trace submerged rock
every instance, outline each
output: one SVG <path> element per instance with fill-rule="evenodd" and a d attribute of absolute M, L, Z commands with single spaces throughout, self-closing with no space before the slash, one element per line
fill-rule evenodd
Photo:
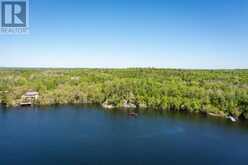
<path fill-rule="evenodd" d="M 129 111 L 128 116 L 133 117 L 138 117 L 138 114 L 134 112 L 130 112 Z"/>

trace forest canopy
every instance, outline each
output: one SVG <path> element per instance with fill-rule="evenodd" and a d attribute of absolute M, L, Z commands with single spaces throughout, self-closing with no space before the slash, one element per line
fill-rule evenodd
<path fill-rule="evenodd" d="M 0 71 L 0 102 L 5 105 L 10 106 L 17 106 L 20 99 L 25 92 L 30 91 L 35 91 L 39 92 L 39 99 L 34 103 L 37 105 L 74 104 L 107 104 L 113 107 L 123 107 L 123 104 L 131 104 L 138 108 L 147 108 L 164 111 L 185 111 L 221 115 L 231 115 L 240 118 L 248 119 L 248 70 L 186 70 L 166 69 L 144 68 L 114 69 L 12 69 L 1 68 Z"/>

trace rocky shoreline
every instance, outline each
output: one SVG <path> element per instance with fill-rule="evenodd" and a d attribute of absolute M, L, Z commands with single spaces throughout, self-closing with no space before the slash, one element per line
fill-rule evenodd
<path fill-rule="evenodd" d="M 123 100 L 123 104 L 116 105 L 112 104 L 108 101 L 103 102 L 100 106 L 107 110 L 118 109 L 127 109 L 132 111 L 136 109 L 151 109 L 145 105 L 138 105 L 138 106 L 133 103 L 129 102 L 125 100 L 124 102 Z M 226 114 L 222 112 L 219 113 L 207 112 L 206 111 L 205 115 L 220 118 L 224 118 L 228 119 L 233 122 L 235 122 L 239 120 L 239 119 L 233 116 Z M 60 105 L 67 105 L 65 104 L 39 104 L 39 102 L 33 102 L 33 104 L 27 105 L 16 104 L 14 105 L 7 105 L 2 103 L 0 99 L 0 104 L 3 106 L 8 108 L 9 107 L 27 106 L 43 106 Z M 72 103 L 75 105 L 89 105 L 93 103 L 88 103 L 84 102 L 86 103 Z M 195 113 L 197 112 L 193 112 L 191 113 Z M 156 110 L 158 110 L 157 108 Z M 160 110 L 162 110 L 161 108 Z"/>

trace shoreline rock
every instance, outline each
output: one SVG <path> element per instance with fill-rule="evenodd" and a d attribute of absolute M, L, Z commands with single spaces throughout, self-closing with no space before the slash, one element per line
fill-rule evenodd
<path fill-rule="evenodd" d="M 208 112 L 207 115 L 211 116 L 216 117 L 224 118 L 225 116 L 226 115 L 213 113 L 212 112 Z"/>
<path fill-rule="evenodd" d="M 231 120 L 233 122 L 237 122 L 239 120 L 234 117 L 232 116 L 227 116 L 226 118 Z"/>
<path fill-rule="evenodd" d="M 132 103 L 127 103 L 129 102 L 125 100 L 123 104 L 123 108 L 125 108 L 134 109 L 138 107 L 136 105 Z"/>
<path fill-rule="evenodd" d="M 109 102 L 105 102 L 101 104 L 103 108 L 108 109 L 114 109 L 116 107 L 113 105 L 107 103 Z"/>

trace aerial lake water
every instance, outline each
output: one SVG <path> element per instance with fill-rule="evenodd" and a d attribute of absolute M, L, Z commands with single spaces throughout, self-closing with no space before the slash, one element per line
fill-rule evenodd
<path fill-rule="evenodd" d="M 21 108 L 14 108 L 8 109 L 0 108 L 0 164 L 5 165 L 16 164 L 53 165 L 57 164 L 62 165 L 93 164 L 112 165 L 124 165 L 131 164 L 140 165 L 191 164 L 226 164 L 248 164 L 248 127 L 247 123 L 234 123 L 225 119 L 217 119 L 213 117 L 205 117 L 198 115 L 175 113 L 166 113 L 140 112 L 138 118 L 129 117 L 126 112 L 120 111 L 108 111 L 96 106 L 57 106 L 59 107 Z"/>

